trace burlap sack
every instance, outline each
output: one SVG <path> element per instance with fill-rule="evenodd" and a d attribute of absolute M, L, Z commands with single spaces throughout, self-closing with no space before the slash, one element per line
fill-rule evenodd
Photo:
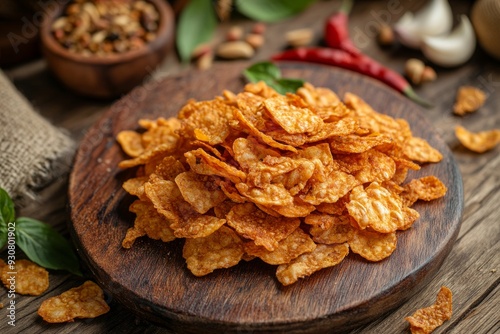
<path fill-rule="evenodd" d="M 70 167 L 75 145 L 71 138 L 63 131 L 56 128 L 34 111 L 29 103 L 16 89 L 1 70 L 0 73 L 0 187 L 4 188 L 7 192 L 21 204 L 27 199 L 32 199 L 36 197 L 36 192 L 52 182 L 57 178 L 66 177 Z"/>

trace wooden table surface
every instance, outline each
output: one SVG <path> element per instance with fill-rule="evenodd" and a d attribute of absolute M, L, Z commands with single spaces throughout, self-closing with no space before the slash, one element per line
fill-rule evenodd
<path fill-rule="evenodd" d="M 463 177 L 465 206 L 460 233 L 450 254 L 434 278 L 408 301 L 389 314 L 350 333 L 409 333 L 408 325 L 404 318 L 419 308 L 432 304 L 441 285 L 447 285 L 453 292 L 453 317 L 434 333 L 500 333 L 500 316 L 498 310 L 500 303 L 500 242 L 500 147 L 483 154 L 477 154 L 464 149 L 454 135 L 454 126 L 461 125 L 472 131 L 480 131 L 500 127 L 500 62 L 491 58 L 478 48 L 472 59 L 466 65 L 452 69 L 437 68 L 438 79 L 417 89 L 418 93 L 435 103 L 435 107 L 424 111 L 455 156 Z M 0 309 L 0 333 L 170 333 L 164 329 L 137 318 L 108 296 L 111 309 L 109 313 L 95 319 L 81 320 L 66 324 L 48 324 L 43 322 L 36 312 L 42 301 L 49 297 L 54 296 L 82 283 L 84 279 L 60 272 L 50 272 L 50 289 L 41 297 L 16 296 L 16 327 L 7 325 L 7 308 Z M 60 85 L 49 73 L 43 59 L 4 71 L 17 87 L 31 102 L 42 115 L 58 126 L 67 129 L 76 141 L 80 140 L 85 132 L 114 101 L 99 101 L 77 96 Z M 375 41 L 374 29 L 382 21 L 395 22 L 405 10 L 415 10 L 423 1 L 402 0 L 398 1 L 357 1 L 351 15 L 350 30 L 356 44 L 367 54 L 402 73 L 405 60 L 411 57 L 422 57 L 421 53 L 399 47 L 381 49 Z M 324 19 L 338 7 L 337 1 L 320 1 L 299 16 L 268 26 L 265 45 L 252 60 L 258 61 L 268 59 L 273 53 L 285 47 L 283 33 L 294 28 L 311 27 L 316 31 L 317 43 L 321 38 Z M 46 188 L 37 201 L 29 204 L 20 214 L 52 223 L 59 231 L 66 233 L 70 215 L 67 211 L 67 180 L 63 177 Z M 478 112 L 461 118 L 452 114 L 452 108 L 458 86 L 471 85 L 482 89 L 488 96 L 486 103 Z M 162 65 L 151 73 L 151 80 L 191 69 L 180 65 L 172 51 Z M 453 1 L 454 15 L 469 13 L 472 1 Z M 216 37 L 221 40 L 230 24 L 220 24 Z M 0 303 L 8 303 L 6 289 L 0 289 Z M 242 19 L 240 24 L 249 29 L 253 23 Z M 5 250 L 0 257 L 6 258 Z"/>

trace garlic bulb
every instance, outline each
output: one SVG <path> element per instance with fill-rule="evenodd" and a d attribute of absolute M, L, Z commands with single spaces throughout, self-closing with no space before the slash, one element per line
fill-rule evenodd
<path fill-rule="evenodd" d="M 474 52 L 476 44 L 476 39 L 474 30 L 470 21 L 465 15 L 462 15 L 460 23 L 449 35 L 439 36 L 428 36 L 423 38 L 421 49 L 424 54 L 429 60 L 438 65 L 445 67 L 451 67 L 460 65 L 468 61 Z"/>
<path fill-rule="evenodd" d="M 472 10 L 471 19 L 475 29 L 477 36 L 479 42 L 486 52 L 500 60 L 500 39 L 498 35 L 500 28 L 500 1 L 496 0 L 477 0 Z"/>
<path fill-rule="evenodd" d="M 453 16 L 451 8 L 447 0 L 432 0 L 423 8 L 414 14 L 410 12 L 406 12 L 395 25 L 394 29 L 398 38 L 403 45 L 412 48 L 420 48 L 423 36 L 435 36 L 448 33 L 451 31 L 453 24 Z"/>

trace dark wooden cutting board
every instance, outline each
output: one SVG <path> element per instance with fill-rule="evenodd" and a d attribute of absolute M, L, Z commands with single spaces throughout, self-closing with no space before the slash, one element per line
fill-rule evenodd
<path fill-rule="evenodd" d="M 408 120 L 415 135 L 425 138 L 444 155 L 442 163 L 425 165 L 417 176 L 436 175 L 448 186 L 448 193 L 444 198 L 428 203 L 417 203 L 414 207 L 422 215 L 411 230 L 399 233 L 397 249 L 388 259 L 373 264 L 352 253 L 339 266 L 323 270 L 288 287 L 282 287 L 275 278 L 275 267 L 257 261 L 243 262 L 230 269 L 220 270 L 201 278 L 194 277 L 188 270 L 182 257 L 182 240 L 165 243 L 144 238 L 137 241 L 131 249 L 122 249 L 121 243 L 126 231 L 133 223 L 134 216 L 128 212 L 128 206 L 134 199 L 122 190 L 121 185 L 131 172 L 118 169 L 117 163 L 126 157 L 115 140 L 118 131 L 137 128 L 138 118 L 172 117 L 189 98 L 210 99 L 224 90 L 240 91 L 244 83 L 240 75 L 247 63 L 218 65 L 205 72 L 193 71 L 149 83 L 136 89 L 112 106 L 88 132 L 83 140 L 76 156 L 70 181 L 69 196 L 72 220 L 71 231 L 80 255 L 86 262 L 100 285 L 116 299 L 141 316 L 179 332 L 205 333 L 292 332 L 302 333 L 339 332 L 372 320 L 401 304 L 433 277 L 450 251 L 458 233 L 463 205 L 462 180 L 453 156 L 424 115 L 424 110 L 392 90 L 373 80 L 351 72 L 328 67 L 289 63 L 280 64 L 284 76 L 302 78 L 316 85 L 332 88 L 342 96 L 346 91 L 358 94 L 379 111 Z"/>

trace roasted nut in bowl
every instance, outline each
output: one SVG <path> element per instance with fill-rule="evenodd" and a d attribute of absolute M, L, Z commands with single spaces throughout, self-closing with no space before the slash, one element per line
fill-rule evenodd
<path fill-rule="evenodd" d="M 49 68 L 62 83 L 79 94 L 93 97 L 110 98 L 126 93 L 143 81 L 164 58 L 172 45 L 174 32 L 174 17 L 172 9 L 165 0 L 140 0 L 124 2 L 103 2 L 88 0 L 75 0 L 47 15 L 41 30 L 42 50 Z"/>

